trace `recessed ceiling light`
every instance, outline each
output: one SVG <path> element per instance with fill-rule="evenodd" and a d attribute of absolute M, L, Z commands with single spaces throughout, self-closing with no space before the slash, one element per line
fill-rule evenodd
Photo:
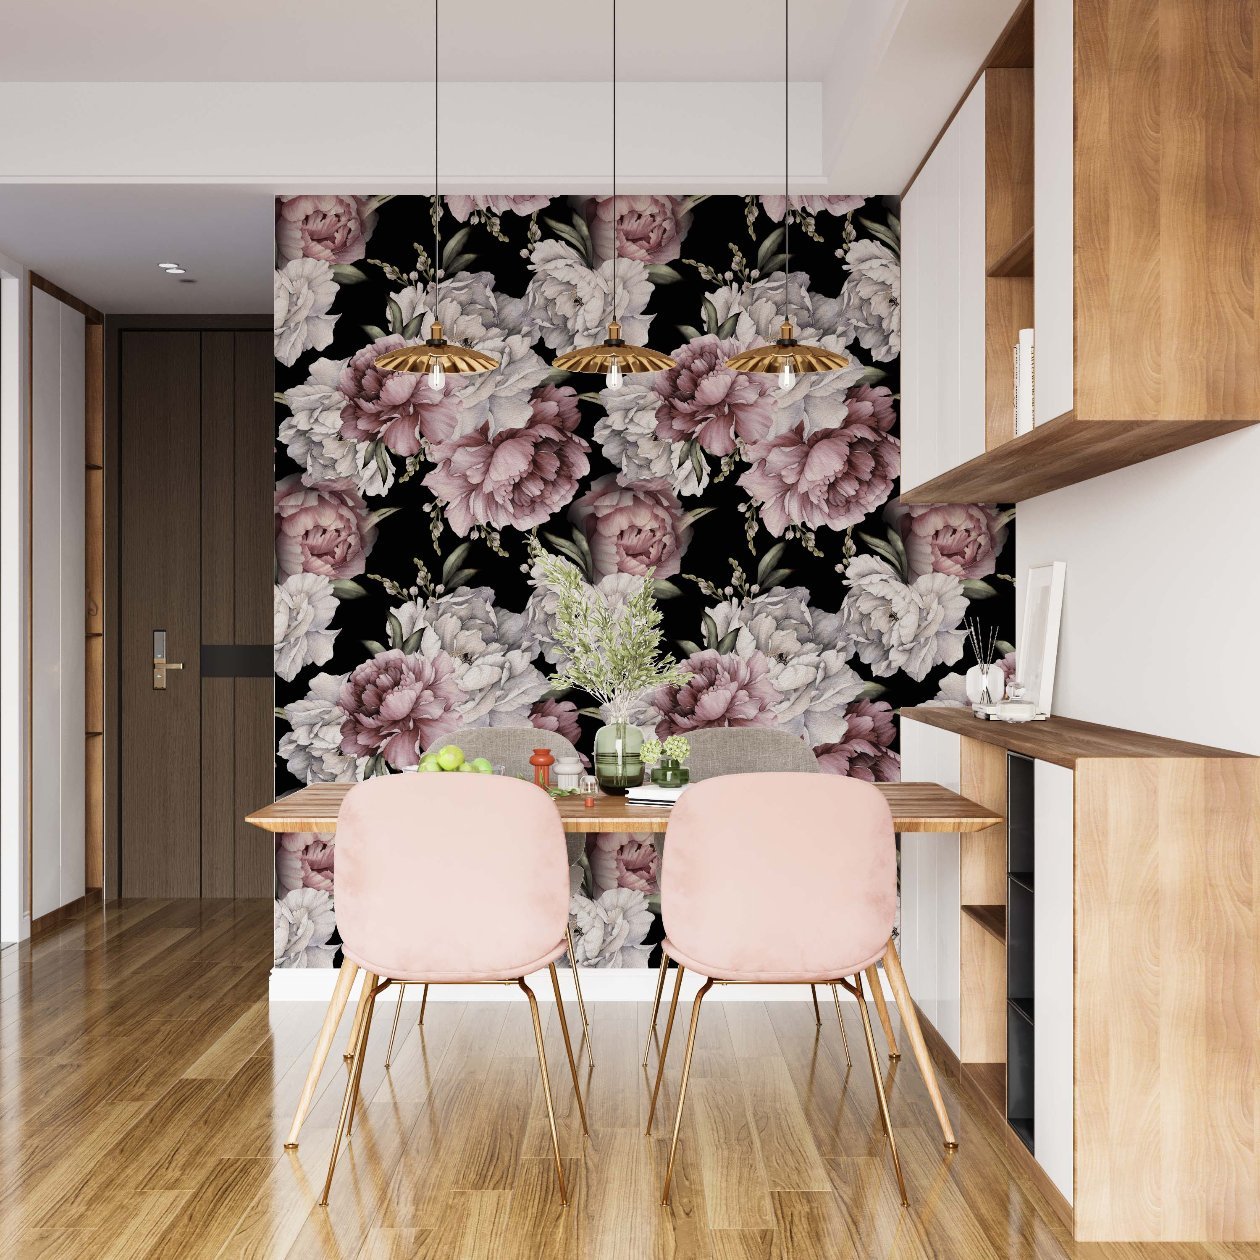
<path fill-rule="evenodd" d="M 161 269 L 168 270 L 178 269 L 178 264 L 169 262 L 158 263 L 158 265 Z"/>
<path fill-rule="evenodd" d="M 185 274 L 184 269 L 174 266 L 166 269 L 167 275 L 181 275 Z"/>

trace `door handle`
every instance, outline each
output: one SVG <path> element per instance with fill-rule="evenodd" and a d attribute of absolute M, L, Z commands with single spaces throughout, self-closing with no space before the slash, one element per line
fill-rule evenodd
<path fill-rule="evenodd" d="M 152 685 L 155 690 L 167 690 L 167 672 L 171 670 L 183 670 L 184 666 L 183 662 L 171 662 L 166 659 L 166 630 L 154 630 L 153 635 L 153 680 Z"/>

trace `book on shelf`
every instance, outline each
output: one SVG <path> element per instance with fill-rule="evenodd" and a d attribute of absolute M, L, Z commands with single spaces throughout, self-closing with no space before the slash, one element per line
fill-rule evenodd
<path fill-rule="evenodd" d="M 1020 329 L 1018 336 L 1018 341 L 1013 350 L 1013 399 L 1015 436 L 1019 436 L 1030 431 L 1035 425 L 1033 383 L 1035 355 L 1033 329 Z"/>

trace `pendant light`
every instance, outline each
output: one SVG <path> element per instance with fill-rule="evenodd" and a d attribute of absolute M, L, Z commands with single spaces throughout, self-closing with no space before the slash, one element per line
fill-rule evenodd
<path fill-rule="evenodd" d="M 795 385 L 797 374 L 834 371 L 849 366 L 848 357 L 819 346 L 797 342 L 789 316 L 790 296 L 790 212 L 788 201 L 789 173 L 789 14 L 790 0 L 784 0 L 784 247 L 785 253 L 784 276 L 784 316 L 779 339 L 770 345 L 752 347 L 727 358 L 727 366 L 738 371 L 753 373 L 777 373 L 780 388 L 786 392 Z"/>
<path fill-rule="evenodd" d="M 434 201 L 433 221 L 435 245 L 433 259 L 434 318 L 431 325 L 429 339 L 419 344 L 398 347 L 379 356 L 375 361 L 377 368 L 402 373 L 427 374 L 429 388 L 435 391 L 444 391 L 446 373 L 469 374 L 483 372 L 500 366 L 497 359 L 473 348 L 449 343 L 444 339 L 442 325 L 436 317 L 437 298 L 440 292 L 440 233 L 441 199 L 439 193 L 439 133 L 438 120 L 439 86 L 439 0 L 434 0 Z"/>
<path fill-rule="evenodd" d="M 618 293 L 617 276 L 617 258 L 619 251 L 617 240 L 617 186 L 616 169 L 617 131 L 616 127 L 617 81 L 616 45 L 617 37 L 617 0 L 612 0 L 612 165 L 613 241 L 612 276 L 613 303 L 607 338 L 600 344 L 572 349 L 557 357 L 553 364 L 554 368 L 577 373 L 605 373 L 606 388 L 617 389 L 622 385 L 624 372 L 646 373 L 662 371 L 676 366 L 676 361 L 669 356 L 648 348 L 625 344 L 621 336 L 621 326 L 616 317 Z"/>

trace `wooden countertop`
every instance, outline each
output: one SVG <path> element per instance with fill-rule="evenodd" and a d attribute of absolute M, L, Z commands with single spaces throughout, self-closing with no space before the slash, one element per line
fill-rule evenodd
<path fill-rule="evenodd" d="M 900 716 L 1037 759 L 1071 768 L 1079 761 L 1093 759 L 1213 759 L 1247 757 L 1247 754 L 1055 716 L 1039 722 L 1013 723 L 977 719 L 968 709 L 957 707 L 918 706 L 900 710 Z"/>
<path fill-rule="evenodd" d="M 1002 821 L 1002 816 L 936 783 L 877 784 L 888 802 L 898 831 L 954 833 L 984 830 Z M 246 821 L 268 832 L 335 832 L 341 802 L 352 784 L 313 784 L 296 791 L 247 815 Z M 659 806 L 637 806 L 628 804 L 623 797 L 600 795 L 592 808 L 587 808 L 582 797 L 561 798 L 555 802 L 566 832 L 665 832 L 670 810 Z"/>

